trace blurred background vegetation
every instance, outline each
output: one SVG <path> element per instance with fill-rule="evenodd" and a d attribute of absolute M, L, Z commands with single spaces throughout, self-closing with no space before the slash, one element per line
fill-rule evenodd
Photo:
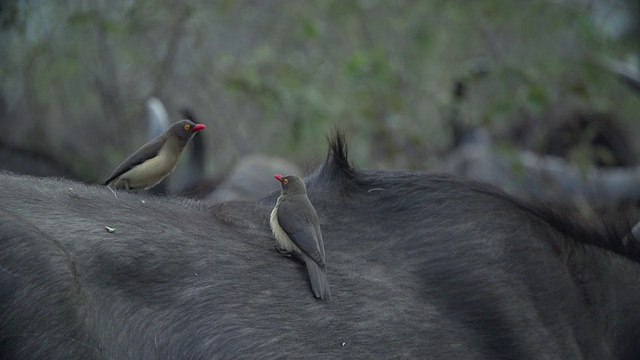
<path fill-rule="evenodd" d="M 325 136 L 336 123 L 348 132 L 354 162 L 360 167 L 434 169 L 454 143 L 455 127 L 485 126 L 504 153 L 517 148 L 548 151 L 550 130 L 572 119 L 598 119 L 621 128 L 635 160 L 639 148 L 634 143 L 640 134 L 640 94 L 606 66 L 622 61 L 633 71 L 640 71 L 640 0 L 447 0 L 413 1 L 354 0 L 280 1 L 64 0 L 60 1 L 0 0 L 0 142 L 7 147 L 48 153 L 86 181 L 100 181 L 127 155 L 146 141 L 145 100 L 154 95 L 163 101 L 173 121 L 181 119 L 179 110 L 187 106 L 209 127 L 205 134 L 210 155 L 207 165 L 208 173 L 222 172 L 243 155 L 254 152 L 283 156 L 304 167 L 319 164 L 326 152 Z M 592 145 L 588 120 L 564 155 L 576 162 L 608 161 L 609 156 Z M 464 101 L 456 96 L 456 83 L 465 80 Z M 576 133 L 570 128 L 554 144 Z"/>

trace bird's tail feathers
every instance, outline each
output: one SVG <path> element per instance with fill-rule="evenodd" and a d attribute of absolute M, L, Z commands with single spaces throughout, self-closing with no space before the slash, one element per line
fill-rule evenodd
<path fill-rule="evenodd" d="M 330 301 L 332 300 L 330 287 L 327 279 L 325 269 L 320 267 L 317 263 L 310 258 L 304 257 L 305 262 L 308 272 L 311 284 L 312 290 L 316 298 Z"/>

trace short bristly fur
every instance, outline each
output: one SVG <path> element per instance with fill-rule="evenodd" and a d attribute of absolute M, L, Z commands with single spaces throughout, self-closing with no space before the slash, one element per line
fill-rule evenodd
<path fill-rule="evenodd" d="M 108 189 L 69 181 L 0 174 L 0 354 L 6 358 L 30 359 L 109 358 L 310 358 L 355 359 L 388 358 L 488 359 L 504 358 L 603 359 L 640 359 L 640 291 L 639 243 L 632 234 L 610 230 L 610 225 L 574 220 L 550 210 L 512 197 L 493 187 L 449 176 L 406 171 L 359 170 L 349 165 L 343 135 L 336 135 L 326 162 L 306 181 L 308 197 L 318 212 L 330 266 L 333 301 L 329 305 L 308 295 L 308 279 L 295 261 L 285 261 L 273 248 L 273 238 L 267 217 L 276 202 L 277 192 L 260 202 L 236 201 L 212 205 L 124 192 L 115 199 Z"/>

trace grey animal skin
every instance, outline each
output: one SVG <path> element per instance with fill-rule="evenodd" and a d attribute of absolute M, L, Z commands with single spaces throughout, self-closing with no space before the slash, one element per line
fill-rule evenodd
<path fill-rule="evenodd" d="M 319 301 L 308 294 L 308 276 L 295 261 L 286 261 L 276 252 L 268 218 L 280 193 L 262 199 L 215 203 L 126 192 L 114 196 L 107 188 L 64 179 L 28 177 L 0 171 L 0 358 L 5 359 L 380 359 L 640 359 L 640 243 L 626 225 L 600 219 L 586 221 L 506 194 L 492 186 L 452 176 L 403 170 L 371 170 L 354 168 L 349 162 L 345 140 L 339 134 L 333 137 L 325 163 L 304 179 L 310 201 L 317 210 L 324 237 L 333 301 Z"/>

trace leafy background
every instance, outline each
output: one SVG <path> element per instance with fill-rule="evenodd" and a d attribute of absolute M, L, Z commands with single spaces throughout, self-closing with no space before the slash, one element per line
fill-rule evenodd
<path fill-rule="evenodd" d="M 495 0 L 390 1 L 374 0 L 262 1 L 78 0 L 56 1 L 2 0 L 0 14 L 0 141 L 6 146 L 50 153 L 88 182 L 103 179 L 118 162 L 146 140 L 144 103 L 151 95 L 162 99 L 173 121 L 180 118 L 179 109 L 188 107 L 210 128 L 205 132 L 210 154 L 206 169 L 211 173 L 223 171 L 246 153 L 259 152 L 282 156 L 304 167 L 320 163 L 326 150 L 325 136 L 336 123 L 348 132 L 353 159 L 359 167 L 434 169 L 453 143 L 453 124 L 487 127 L 503 152 L 541 147 L 548 135 L 543 130 L 576 114 L 603 116 L 619 125 L 631 143 L 639 137 L 640 96 L 602 65 L 608 60 L 636 59 L 640 51 L 640 0 Z M 592 147 L 587 130 L 567 154 L 572 161 L 590 163 L 599 150 Z M 453 88 L 459 79 L 468 79 L 466 101 L 456 103 Z"/>

